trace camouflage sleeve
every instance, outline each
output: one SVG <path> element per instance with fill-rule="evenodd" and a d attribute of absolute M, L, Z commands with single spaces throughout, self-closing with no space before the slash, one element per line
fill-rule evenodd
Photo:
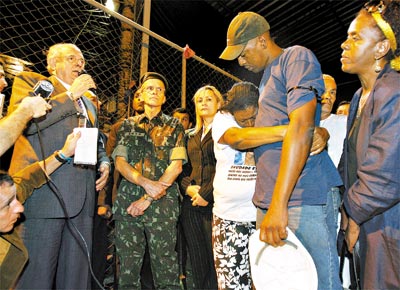
<path fill-rule="evenodd" d="M 118 156 L 124 157 L 128 162 L 128 145 L 130 138 L 131 130 L 132 126 L 128 119 L 127 119 L 122 122 L 122 123 L 119 128 L 117 134 L 117 139 L 116 146 L 112 153 L 112 158 L 113 158 L 115 162 L 115 159 Z"/>
<path fill-rule="evenodd" d="M 183 127 L 179 122 L 176 127 L 174 134 L 175 134 L 176 140 L 175 147 L 171 149 L 170 154 L 170 161 L 177 160 L 182 160 L 184 165 L 187 161 L 187 155 L 185 143 L 185 132 Z"/>
<path fill-rule="evenodd" d="M 115 163 L 115 160 L 118 155 L 119 156 L 124 157 L 128 162 L 128 151 L 126 146 L 121 145 L 117 145 L 117 146 L 114 150 L 112 154 L 112 157 Z"/>

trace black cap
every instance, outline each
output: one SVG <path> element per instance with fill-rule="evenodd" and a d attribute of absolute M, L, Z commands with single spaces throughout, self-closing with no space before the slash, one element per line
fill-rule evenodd
<path fill-rule="evenodd" d="M 168 83 L 165 77 L 162 75 L 158 73 L 154 72 L 146 72 L 140 79 L 140 87 L 146 81 L 150 79 L 156 79 L 160 80 L 164 83 L 165 89 L 166 90 L 168 90 Z"/>

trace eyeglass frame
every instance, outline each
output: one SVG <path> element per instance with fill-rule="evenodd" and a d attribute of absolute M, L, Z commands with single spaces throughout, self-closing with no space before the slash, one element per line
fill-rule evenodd
<path fill-rule="evenodd" d="M 63 58 L 66 62 L 71 63 L 77 63 L 82 66 L 86 64 L 86 62 L 84 58 L 78 58 L 77 56 L 73 55 L 70 55 L 61 57 L 58 58 Z"/>

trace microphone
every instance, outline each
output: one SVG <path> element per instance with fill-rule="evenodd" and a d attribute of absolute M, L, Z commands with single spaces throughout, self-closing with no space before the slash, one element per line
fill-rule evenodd
<path fill-rule="evenodd" d="M 49 101 L 50 97 L 50 96 L 54 90 L 54 87 L 51 82 L 50 82 L 46 80 L 42 80 L 38 82 L 37 82 L 33 89 L 32 94 L 34 96 L 39 96 L 39 95 L 47 101 Z"/>

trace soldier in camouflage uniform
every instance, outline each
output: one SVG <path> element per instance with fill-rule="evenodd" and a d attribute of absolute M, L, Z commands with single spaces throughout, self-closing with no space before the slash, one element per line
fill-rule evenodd
<path fill-rule="evenodd" d="M 141 79 L 141 89 L 145 107 L 144 114 L 126 119 L 118 132 L 118 144 L 113 153 L 116 167 L 123 177 L 119 187 L 116 201 L 113 208 L 115 221 L 117 254 L 120 260 L 119 289 L 140 289 L 140 270 L 147 240 L 149 247 L 151 264 L 156 289 L 179 289 L 177 254 L 175 250 L 176 240 L 176 227 L 179 211 L 178 197 L 179 190 L 175 180 L 182 170 L 182 163 L 187 161 L 184 143 L 184 130 L 178 119 L 162 114 L 161 107 L 166 100 L 165 93 L 167 82 L 163 76 L 153 72 L 148 72 Z"/>

